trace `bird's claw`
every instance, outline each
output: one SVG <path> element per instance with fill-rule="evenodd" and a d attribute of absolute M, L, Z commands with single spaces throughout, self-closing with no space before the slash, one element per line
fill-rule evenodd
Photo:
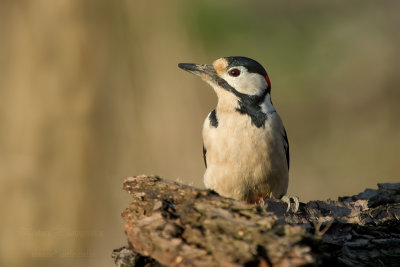
<path fill-rule="evenodd" d="M 287 208 L 286 212 L 288 212 L 290 209 L 291 205 L 291 201 L 292 199 L 295 205 L 294 210 L 294 212 L 297 212 L 299 208 L 299 200 L 297 196 L 293 196 L 285 195 L 281 198 L 281 202 L 282 201 L 288 205 Z"/>

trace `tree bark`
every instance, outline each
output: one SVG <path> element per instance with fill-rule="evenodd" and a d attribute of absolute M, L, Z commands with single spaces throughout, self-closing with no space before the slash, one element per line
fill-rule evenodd
<path fill-rule="evenodd" d="M 128 240 L 128 247 L 114 250 L 113 256 L 118 266 L 279 266 L 317 266 L 321 265 L 368 266 L 393 266 L 400 263 L 400 183 L 392 184 L 378 184 L 378 190 L 368 189 L 357 195 L 349 197 L 342 197 L 337 201 L 330 200 L 301 203 L 298 212 L 286 211 L 287 205 L 279 200 L 266 199 L 261 203 L 253 205 L 222 197 L 212 191 L 200 189 L 162 179 L 156 176 L 141 175 L 127 178 L 123 184 L 123 189 L 133 196 L 133 200 L 129 207 L 122 212 L 122 217 L 126 223 L 125 230 Z"/>

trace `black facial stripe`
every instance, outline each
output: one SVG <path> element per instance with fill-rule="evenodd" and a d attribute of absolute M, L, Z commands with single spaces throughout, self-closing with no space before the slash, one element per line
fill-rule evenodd
<path fill-rule="evenodd" d="M 236 57 L 226 57 L 225 59 L 227 60 L 228 64 L 227 69 L 237 66 L 244 66 L 250 74 L 251 73 L 257 73 L 263 76 L 267 76 L 267 72 L 266 71 L 261 64 L 254 60 L 246 57 L 240 57 L 234 56 Z"/>
<path fill-rule="evenodd" d="M 230 85 L 223 79 L 217 75 L 216 74 L 213 78 L 219 86 L 225 89 L 226 90 L 231 92 L 239 98 L 244 100 L 246 103 L 247 104 L 253 103 L 258 105 L 259 104 L 263 101 L 267 93 L 267 90 L 264 90 L 263 94 L 259 96 L 257 95 L 249 95 L 241 93 L 234 88 Z"/>
<path fill-rule="evenodd" d="M 239 103 L 239 108 L 235 109 L 240 113 L 242 114 L 246 114 L 251 117 L 252 124 L 254 124 L 257 128 L 264 127 L 265 123 L 265 122 L 268 118 L 268 114 L 262 112 L 260 104 L 264 101 L 267 91 L 265 90 L 263 94 L 260 96 L 247 96 L 243 98 L 240 98 Z M 254 98 L 257 97 L 257 99 Z"/>
<path fill-rule="evenodd" d="M 217 128 L 218 126 L 218 119 L 216 115 L 216 110 L 214 109 L 209 115 L 210 125 L 213 127 Z"/>
<path fill-rule="evenodd" d="M 231 92 L 239 98 L 238 105 L 239 103 L 239 108 L 235 109 L 242 114 L 246 114 L 250 117 L 252 122 L 255 126 L 259 128 L 264 126 L 267 119 L 268 115 L 262 112 L 260 104 L 263 102 L 269 90 L 265 89 L 261 95 L 249 95 L 241 93 L 231 86 L 223 79 L 215 74 L 214 78 L 218 85 L 226 90 Z"/>

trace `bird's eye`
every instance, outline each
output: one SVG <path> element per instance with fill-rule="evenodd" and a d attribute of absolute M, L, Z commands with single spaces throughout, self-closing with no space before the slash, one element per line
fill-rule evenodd
<path fill-rule="evenodd" d="M 229 71 L 229 75 L 233 77 L 236 77 L 240 75 L 240 70 L 235 68 L 236 69 L 232 69 Z"/>

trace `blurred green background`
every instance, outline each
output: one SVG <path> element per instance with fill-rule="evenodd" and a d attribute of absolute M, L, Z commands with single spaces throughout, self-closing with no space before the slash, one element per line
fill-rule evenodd
<path fill-rule="evenodd" d="M 285 123 L 291 147 L 290 194 L 298 195 L 302 201 L 331 198 L 357 193 L 380 182 L 399 182 L 400 134 L 400 74 L 399 1 L 250 1 L 229 0 L 219 1 L 164 1 L 46 0 L 24 1 L 2 0 L 0 6 L 0 266 L 114 266 L 110 254 L 112 249 L 126 244 L 120 212 L 129 204 L 130 198 L 120 187 L 126 176 L 144 173 L 154 174 L 202 187 L 203 166 L 201 129 L 204 118 L 217 102 L 212 89 L 199 79 L 176 68 L 179 62 L 209 63 L 222 56 L 241 55 L 256 59 L 266 67 L 272 82 L 272 99 Z"/>

